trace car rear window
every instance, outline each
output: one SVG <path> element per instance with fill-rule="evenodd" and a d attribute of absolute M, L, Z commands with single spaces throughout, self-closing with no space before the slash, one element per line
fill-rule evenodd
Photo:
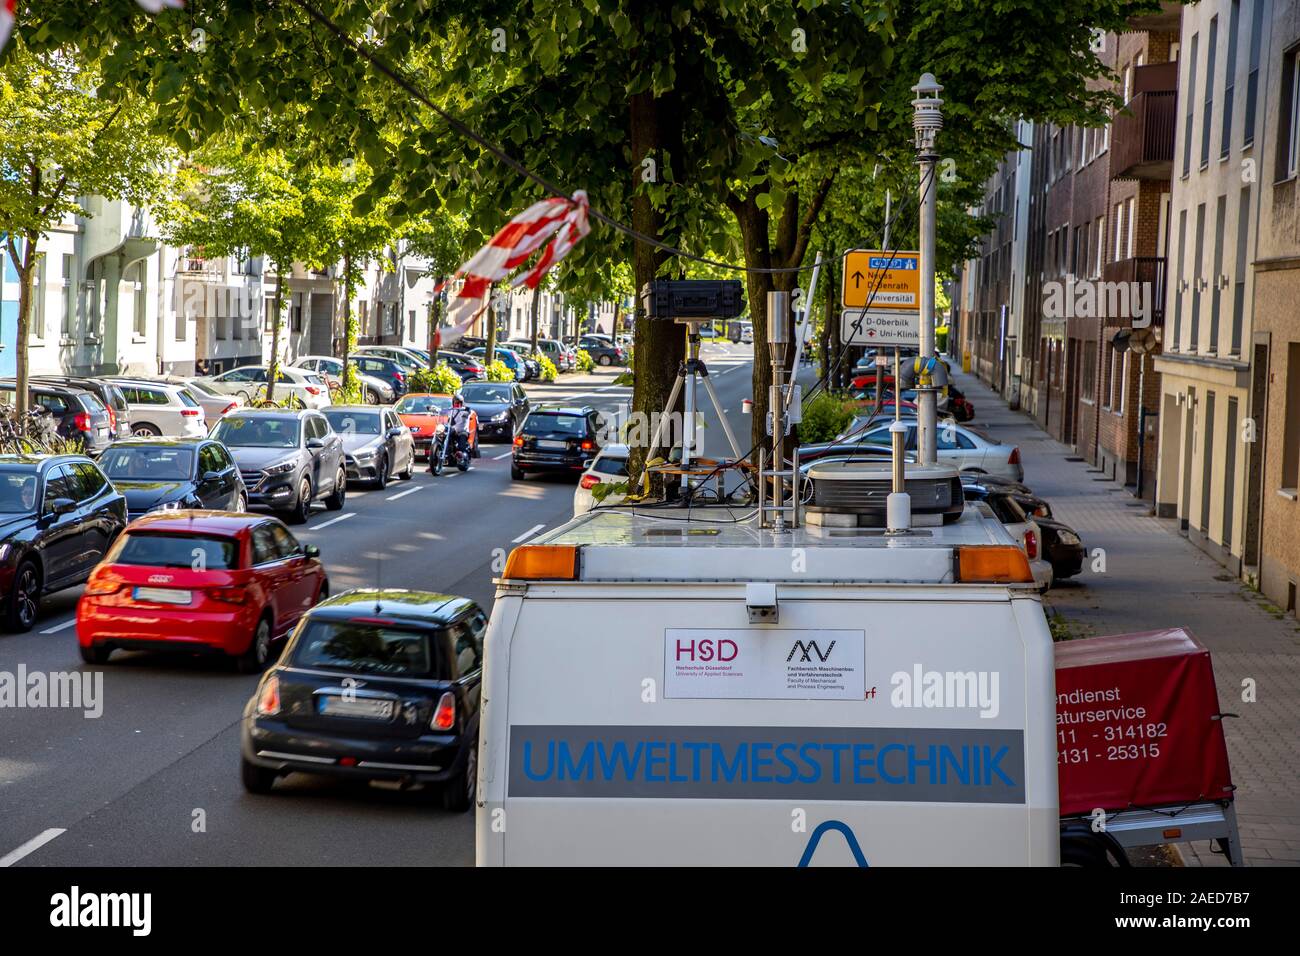
<path fill-rule="evenodd" d="M 176 389 L 176 393 L 182 404 L 191 407 L 200 407 L 199 402 L 184 389 Z"/>
<path fill-rule="evenodd" d="M 238 568 L 238 541 L 229 537 L 142 531 L 131 531 L 122 535 L 105 561 L 112 564 L 178 568 L 190 568 L 194 570 L 221 570 Z"/>
<path fill-rule="evenodd" d="M 78 396 L 83 409 L 93 414 L 107 414 L 108 409 L 98 396 L 92 393 L 84 392 Z"/>
<path fill-rule="evenodd" d="M 524 423 L 523 430 L 524 434 L 535 436 L 542 436 L 554 434 L 560 434 L 580 436 L 586 434 L 586 420 L 584 416 L 578 415 L 550 414 L 535 414 L 529 416 Z"/>
<path fill-rule="evenodd" d="M 602 475 L 622 477 L 628 476 L 628 461 L 627 457 L 603 456 L 595 462 L 592 470 Z"/>
<path fill-rule="evenodd" d="M 441 677 L 438 656 L 432 652 L 429 632 L 364 621 L 335 621 L 318 619 L 309 621 L 297 640 L 293 664 L 304 667 L 334 669 L 392 676 Z"/>

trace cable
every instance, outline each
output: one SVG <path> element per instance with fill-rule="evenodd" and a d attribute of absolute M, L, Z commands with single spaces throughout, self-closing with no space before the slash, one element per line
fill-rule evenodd
<path fill-rule="evenodd" d="M 352 37 L 341 27 L 307 0 L 288 0 L 328 30 L 385 76 L 445 121 L 456 132 L 480 146 L 518 174 L 535 183 L 554 196 L 568 200 L 572 195 L 514 158 L 497 145 L 456 117 L 437 105 L 400 72 Z M 787 274 L 805 272 L 813 268 L 812 264 L 793 267 L 757 268 L 736 265 L 685 251 L 634 229 L 593 207 L 589 207 L 588 215 L 637 241 L 679 257 L 714 267 L 751 274 Z"/>

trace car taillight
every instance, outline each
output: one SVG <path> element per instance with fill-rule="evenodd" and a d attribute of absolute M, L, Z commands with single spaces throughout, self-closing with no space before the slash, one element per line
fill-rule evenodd
<path fill-rule="evenodd" d="M 198 417 L 201 413 L 199 409 L 185 408 L 181 410 L 181 415 L 184 417 Z"/>
<path fill-rule="evenodd" d="M 90 414 L 86 412 L 79 412 L 74 417 L 74 426 L 77 431 L 89 431 L 93 428 Z"/>
<path fill-rule="evenodd" d="M 1024 537 L 1026 551 L 1028 558 L 1032 560 L 1037 558 L 1038 554 L 1038 545 L 1036 533 L 1032 530 L 1026 530 Z"/>
<path fill-rule="evenodd" d="M 405 374 L 399 371 L 395 373 L 395 380 L 398 384 L 402 384 L 405 380 Z"/>
<path fill-rule="evenodd" d="M 455 697 L 449 692 L 444 692 L 439 701 L 431 721 L 431 727 L 436 730 L 449 730 L 454 727 L 456 718 L 455 707 Z"/>
<path fill-rule="evenodd" d="M 601 482 L 598 476 L 591 474 L 587 474 L 582 477 L 580 481 L 580 487 L 583 489 L 591 489 Z"/>
<path fill-rule="evenodd" d="M 1048 510 L 1046 505 L 1040 505 L 1035 508 L 1034 515 L 1037 517 L 1042 517 L 1044 518 L 1049 517 Z"/>
<path fill-rule="evenodd" d="M 1019 447 L 1014 447 L 1008 459 L 1008 464 L 1016 465 L 1020 464 L 1020 458 Z"/>
<path fill-rule="evenodd" d="M 112 431 L 116 432 L 117 426 L 117 420 L 115 411 L 112 406 L 108 406 L 107 410 L 109 415 L 110 427 Z"/>
<path fill-rule="evenodd" d="M 239 406 L 237 402 L 232 402 L 224 408 L 220 414 L 222 416 L 235 409 Z"/>
<path fill-rule="evenodd" d="M 524 439 L 523 436 L 515 436 L 513 443 L 515 447 L 522 447 L 524 443 Z"/>
<path fill-rule="evenodd" d="M 580 448 L 585 451 L 589 451 L 594 449 L 594 443 L 590 440 L 585 440 L 580 443 Z"/>
<path fill-rule="evenodd" d="M 271 674 L 266 679 L 259 694 L 256 709 L 257 714 L 261 716 L 270 716 L 278 714 L 281 706 L 279 682 L 277 674 Z"/>
<path fill-rule="evenodd" d="M 104 596 L 114 594 L 121 590 L 122 586 L 120 583 L 116 582 L 93 579 L 87 583 L 83 593 L 88 596 Z"/>
<path fill-rule="evenodd" d="M 207 589 L 206 594 L 213 599 L 225 603 L 236 604 L 242 604 L 247 602 L 246 589 L 241 587 L 215 587 Z"/>
<path fill-rule="evenodd" d="M 305 385 L 305 389 L 309 394 L 313 395 L 317 395 L 321 394 L 321 390 L 317 387 L 312 385 Z"/>

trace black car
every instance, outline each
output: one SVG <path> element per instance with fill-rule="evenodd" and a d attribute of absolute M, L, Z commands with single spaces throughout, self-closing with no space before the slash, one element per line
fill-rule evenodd
<path fill-rule="evenodd" d="M 1053 519 L 1050 504 L 1029 492 L 1021 492 L 1012 487 L 1018 483 L 1002 483 L 981 475 L 976 480 L 963 477 L 963 494 L 967 501 L 984 501 L 989 503 L 1001 520 L 1007 521 L 998 509 L 1002 502 L 1011 502 L 1027 517 L 1033 520 L 1040 530 L 1042 558 L 1052 565 L 1054 580 L 1075 576 L 1081 571 L 1085 555 L 1085 548 L 1078 533 L 1062 522 Z"/>
<path fill-rule="evenodd" d="M 479 440 L 512 441 L 529 413 L 530 399 L 518 383 L 484 382 L 467 382 L 462 386 L 461 393 L 468 407 L 477 414 Z"/>
<path fill-rule="evenodd" d="M 1041 531 L 1043 556 L 1053 567 L 1054 580 L 1069 578 L 1081 572 L 1086 554 L 1086 549 L 1076 531 L 1063 523 L 1051 518 L 1035 517 L 1035 521 Z"/>
<path fill-rule="evenodd" d="M 117 384 L 105 379 L 84 377 L 43 375 L 31 377 L 31 381 L 59 385 L 88 391 L 96 395 L 108 410 L 110 418 L 110 429 L 116 429 L 112 437 L 125 438 L 132 436 L 130 416 L 130 407 L 122 388 Z"/>
<path fill-rule="evenodd" d="M 84 389 L 32 380 L 29 384 L 29 408 L 42 407 L 52 415 L 59 436 L 79 443 L 87 454 L 98 455 L 115 439 L 108 409 L 95 393 Z M 0 380 L 0 403 L 13 405 L 15 398 L 15 383 L 13 378 Z"/>
<path fill-rule="evenodd" d="M 259 795 L 270 792 L 277 778 L 293 771 L 359 780 L 390 780 L 435 786 L 446 809 L 462 812 L 474 804 L 485 615 L 472 600 L 422 591 L 350 590 L 317 604 L 302 619 L 276 665 L 264 675 L 243 713 L 241 736 L 241 771 L 244 788 Z"/>
<path fill-rule="evenodd" d="M 512 479 L 520 480 L 530 473 L 567 473 L 578 477 L 584 471 L 588 460 L 595 457 L 601 446 L 599 436 L 604 423 L 596 411 L 589 406 L 575 407 L 542 407 L 532 410 L 515 436 L 511 471 Z"/>
<path fill-rule="evenodd" d="M 126 497 L 129 519 L 134 519 L 152 511 L 191 509 L 243 512 L 247 505 L 247 493 L 238 469 L 229 451 L 219 442 L 204 438 L 183 438 L 133 438 L 116 442 L 100 456 L 99 465 L 118 491 Z"/>
<path fill-rule="evenodd" d="M 91 459 L 78 455 L 0 455 L 0 598 L 3 602 L 5 624 L 9 630 L 27 631 L 35 624 L 42 594 L 82 584 L 127 523 L 127 503 Z"/>
<path fill-rule="evenodd" d="M 349 364 L 361 373 L 379 379 L 391 387 L 395 398 L 405 394 L 408 389 L 406 373 L 400 364 L 393 359 L 359 353 L 349 357 Z"/>
<path fill-rule="evenodd" d="M 595 363 L 602 366 L 622 365 L 626 364 L 627 354 L 623 348 L 604 338 L 591 336 L 585 336 L 579 339 L 578 348 L 587 351 Z"/>
<path fill-rule="evenodd" d="M 445 362 L 461 378 L 462 382 L 480 381 L 486 379 L 486 369 L 477 358 L 457 352 L 438 351 L 437 362 Z"/>

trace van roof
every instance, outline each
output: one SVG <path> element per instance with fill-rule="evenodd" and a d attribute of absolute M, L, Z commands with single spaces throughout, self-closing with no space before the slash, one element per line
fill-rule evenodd
<path fill-rule="evenodd" d="M 687 511 L 661 508 L 599 507 L 528 543 L 580 547 L 579 577 L 583 581 L 762 581 L 903 584 L 945 584 L 954 582 L 954 549 L 960 546 L 1015 545 L 1012 539 L 986 506 L 969 502 L 959 520 L 950 524 L 915 528 L 907 535 L 889 536 L 883 528 L 836 528 L 807 525 L 782 533 L 760 528 L 742 509 L 703 505 Z"/>

